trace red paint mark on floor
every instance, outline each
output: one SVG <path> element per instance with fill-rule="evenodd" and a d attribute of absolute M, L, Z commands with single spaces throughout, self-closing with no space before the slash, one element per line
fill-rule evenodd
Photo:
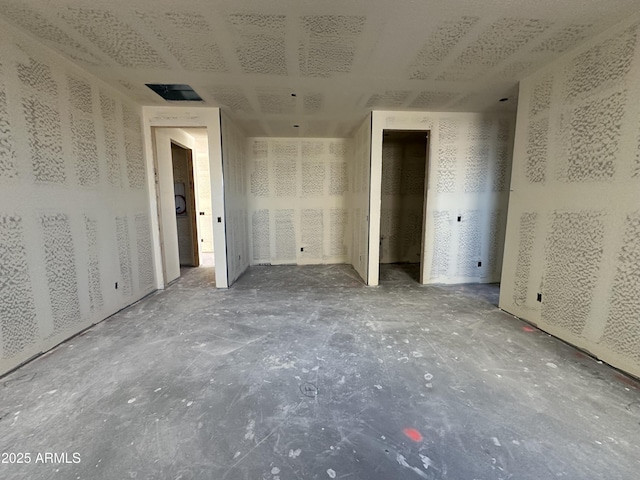
<path fill-rule="evenodd" d="M 535 330 L 535 329 L 529 326 L 523 326 L 522 329 L 523 331 L 528 332 L 534 332 Z"/>
<path fill-rule="evenodd" d="M 406 436 L 415 442 L 420 442 L 424 439 L 423 438 L 421 434 L 418 430 L 411 428 L 407 428 L 403 430 L 403 431 Z"/>
<path fill-rule="evenodd" d="M 615 373 L 614 377 L 623 383 L 637 389 L 640 389 L 640 382 L 637 381 L 631 378 L 621 374 L 620 374 Z"/>

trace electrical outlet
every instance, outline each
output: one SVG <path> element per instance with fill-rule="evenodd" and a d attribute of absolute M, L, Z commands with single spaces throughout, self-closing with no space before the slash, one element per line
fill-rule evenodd
<path fill-rule="evenodd" d="M 480 267 L 482 266 L 482 262 L 480 261 L 478 261 L 477 266 Z"/>
<path fill-rule="evenodd" d="M 115 282 L 115 288 L 117 291 L 118 287 L 118 282 Z"/>
<path fill-rule="evenodd" d="M 301 247 L 300 250 L 302 252 L 304 252 L 304 247 Z"/>
<path fill-rule="evenodd" d="M 542 295 L 543 294 L 539 293 L 537 295 L 537 300 L 538 302 L 542 302 Z"/>
<path fill-rule="evenodd" d="M 461 222 L 461 218 L 463 217 L 459 216 L 457 218 L 458 223 L 459 222 Z"/>
<path fill-rule="evenodd" d="M 217 222 L 219 223 L 223 222 L 222 221 L 221 217 L 217 217 Z"/>

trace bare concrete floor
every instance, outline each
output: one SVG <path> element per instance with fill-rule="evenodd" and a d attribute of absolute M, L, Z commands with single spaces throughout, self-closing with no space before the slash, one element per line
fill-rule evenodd
<path fill-rule="evenodd" d="M 0 463 L 1 479 L 214 479 L 282 480 L 297 479 L 399 480 L 408 479 L 640 479 L 640 385 L 557 340 L 498 310 L 492 303 L 497 286 L 420 286 L 403 267 L 384 266 L 380 288 L 366 288 L 348 266 L 260 267 L 250 269 L 233 288 L 220 292 L 212 288 L 212 269 L 191 269 L 165 291 L 155 294 L 0 380 L 0 442 L 4 453 L 31 453 L 31 464 Z M 67 463 L 35 461 L 43 453 L 68 454 Z"/>

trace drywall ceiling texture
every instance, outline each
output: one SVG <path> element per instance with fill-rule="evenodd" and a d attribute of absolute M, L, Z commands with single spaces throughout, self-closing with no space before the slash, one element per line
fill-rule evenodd
<path fill-rule="evenodd" d="M 225 228 L 226 236 L 226 247 L 228 271 L 228 283 L 230 287 L 235 281 L 249 266 L 249 251 L 247 227 L 248 217 L 246 188 L 245 184 L 247 159 L 246 148 L 246 140 L 243 134 L 233 123 L 226 114 L 221 113 L 221 122 L 222 157 L 224 177 L 224 195 L 226 224 Z"/>
<path fill-rule="evenodd" d="M 617 367 L 640 376 L 640 100 L 640 16 L 611 30 L 522 82 L 514 156 L 514 165 L 500 305 L 505 310 L 535 323 L 543 329 L 598 356 Z"/>
<path fill-rule="evenodd" d="M 382 159 L 382 185 L 380 231 L 380 263 L 419 263 L 421 259 L 423 233 L 422 228 L 424 214 L 423 209 L 425 201 L 425 179 L 427 159 L 427 142 L 426 135 L 418 134 L 408 138 L 394 139 L 384 136 Z"/>
<path fill-rule="evenodd" d="M 351 139 L 288 139 L 249 138 L 247 142 L 249 163 L 247 184 L 249 202 L 251 253 L 251 264 L 305 264 L 348 263 L 350 254 L 349 178 L 347 169 L 351 152 Z"/>
<path fill-rule="evenodd" d="M 513 139 L 514 119 L 512 114 L 491 114 L 380 112 L 375 111 L 373 117 L 371 168 L 371 219 L 380 219 L 382 183 L 381 175 L 383 130 L 425 130 L 430 132 L 429 172 L 427 176 L 427 205 L 424 223 L 424 246 L 421 276 L 423 283 L 439 283 L 496 282 L 500 279 L 509 190 L 509 184 Z M 371 284 L 377 284 L 379 242 L 371 242 L 369 275 Z M 380 220 L 371 224 L 371 239 L 380 237 Z"/>
<path fill-rule="evenodd" d="M 37 44 L 4 26 L 0 30 L 0 371 L 5 372 L 38 353 L 46 350 L 140 298 L 154 289 L 153 257 L 148 202 L 148 187 L 142 147 L 140 110 L 109 87 Z"/>
<path fill-rule="evenodd" d="M 352 188 L 350 208 L 353 220 L 351 244 L 352 248 L 351 263 L 364 282 L 369 284 L 369 274 L 368 270 L 369 258 L 369 232 L 370 224 L 369 220 L 370 200 L 371 147 L 372 131 L 372 121 L 371 114 L 368 114 L 355 133 L 353 140 L 353 163 L 350 172 Z"/>
<path fill-rule="evenodd" d="M 601 3 L 590 0 L 537 1 L 523 0 L 480 2 L 476 0 L 424 1 L 355 0 L 322 2 L 230 0 L 113 0 L 104 3 L 91 0 L 0 0 L 0 15 L 144 105 L 165 105 L 164 101 L 145 87 L 145 83 L 189 83 L 203 96 L 206 106 L 226 108 L 249 137 L 348 137 L 370 110 L 461 111 L 483 112 L 501 110 L 515 111 L 518 81 L 591 36 L 614 24 L 638 8 L 638 0 L 610 0 Z M 501 97 L 511 97 L 512 102 L 498 103 Z"/>

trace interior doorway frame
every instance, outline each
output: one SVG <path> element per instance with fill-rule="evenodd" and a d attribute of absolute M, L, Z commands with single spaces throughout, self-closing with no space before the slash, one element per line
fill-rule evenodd
<path fill-rule="evenodd" d="M 382 143 L 382 151 L 384 152 L 385 133 L 390 132 L 399 132 L 416 134 L 416 139 L 418 135 L 424 135 L 425 151 L 424 165 L 425 169 L 422 197 L 422 218 L 421 227 L 419 273 L 419 283 L 424 284 L 424 267 L 425 255 L 426 229 L 428 181 L 429 177 L 429 167 L 431 155 L 430 149 L 431 137 L 431 129 L 418 130 L 410 129 L 392 129 L 386 128 L 383 130 Z M 378 241 L 378 257 L 380 254 L 380 247 L 383 238 L 380 234 Z M 381 174 L 380 190 L 381 208 L 382 206 L 382 176 Z M 384 171 L 384 157 L 381 158 L 381 171 Z M 379 256 L 378 258 L 378 274 L 381 265 Z M 382 220 L 381 214 L 379 219 L 381 224 Z"/>
<path fill-rule="evenodd" d="M 420 276 L 420 284 L 427 283 L 424 277 L 425 267 L 425 252 L 429 251 L 432 246 L 428 242 L 426 226 L 427 227 L 428 206 L 430 202 L 429 180 L 431 176 L 431 160 L 433 156 L 432 125 L 395 125 L 391 127 L 385 124 L 384 118 L 375 110 L 372 114 L 371 149 L 370 198 L 369 216 L 370 220 L 369 229 L 369 259 L 367 285 L 372 286 L 379 286 L 380 254 L 380 241 L 382 189 L 382 159 L 384 131 L 405 131 L 428 132 L 427 149 L 427 157 L 426 161 L 423 211 L 422 244 Z"/>
<path fill-rule="evenodd" d="M 144 144 L 147 170 L 149 207 L 151 221 L 155 279 L 157 289 L 165 289 L 165 284 L 162 263 L 162 254 L 157 199 L 156 173 L 154 165 L 154 154 L 153 127 L 166 127 L 187 129 L 194 128 L 206 128 L 209 147 L 209 157 L 211 192 L 211 209 L 213 221 L 213 232 L 214 252 L 217 252 L 215 266 L 215 288 L 228 288 L 226 234 L 225 236 L 226 224 L 222 159 L 220 108 L 171 106 L 173 107 L 142 107 Z"/>

